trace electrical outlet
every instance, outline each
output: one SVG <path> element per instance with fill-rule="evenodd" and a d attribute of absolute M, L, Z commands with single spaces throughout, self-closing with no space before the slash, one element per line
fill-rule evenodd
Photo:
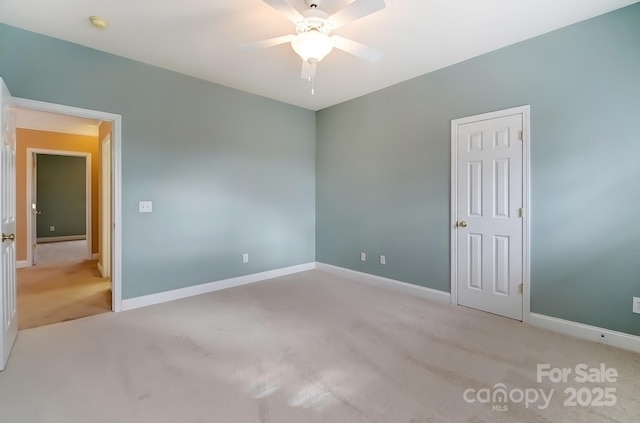
<path fill-rule="evenodd" d="M 386 259 L 384 255 L 380 255 L 380 264 L 384 265 L 385 263 L 386 265 Z"/>
<path fill-rule="evenodd" d="M 634 314 L 635 313 L 640 314 L 640 297 L 633 297 L 633 306 L 632 310 Z"/>
<path fill-rule="evenodd" d="M 365 252 L 361 252 L 360 259 L 361 261 L 365 262 L 366 260 L 366 254 Z"/>
<path fill-rule="evenodd" d="M 242 257 L 243 264 L 244 263 L 248 263 L 249 261 L 249 257 L 248 253 L 244 253 Z"/>
<path fill-rule="evenodd" d="M 53 232 L 55 231 L 55 226 L 50 226 L 50 231 Z"/>

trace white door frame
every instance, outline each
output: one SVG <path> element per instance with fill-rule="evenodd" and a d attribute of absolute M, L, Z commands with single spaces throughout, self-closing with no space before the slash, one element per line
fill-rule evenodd
<path fill-rule="evenodd" d="M 100 184 L 100 214 L 101 218 L 100 231 L 100 240 L 98 270 L 103 277 L 111 277 L 111 220 L 112 211 L 111 206 L 111 169 L 112 165 L 111 158 L 111 135 L 109 132 L 100 142 Z"/>
<path fill-rule="evenodd" d="M 42 154 L 77 157 L 85 157 L 85 190 L 86 200 L 85 227 L 87 246 L 86 260 L 93 260 L 92 241 L 92 182 L 91 177 L 92 169 L 91 167 L 92 157 L 91 153 L 85 152 L 67 151 L 51 149 L 31 148 L 27 148 L 27 167 L 26 165 L 27 176 L 26 180 L 27 198 L 27 238 L 30 244 L 34 238 L 34 234 L 38 229 L 33 227 L 33 213 L 32 204 L 36 203 L 36 199 L 33 198 L 33 185 L 38 183 L 34 180 L 33 163 L 33 158 L 35 154 Z M 31 245 L 27 247 L 27 266 L 33 266 L 33 257 Z"/>
<path fill-rule="evenodd" d="M 112 183 L 112 220 L 113 224 L 112 249 L 112 273 L 111 277 L 112 285 L 112 311 L 117 312 L 122 311 L 122 216 L 121 177 L 122 173 L 121 162 L 122 116 L 116 114 L 33 100 L 14 97 L 15 106 L 19 108 L 81 117 L 98 120 L 112 122 L 112 171 L 111 175 Z"/>
<path fill-rule="evenodd" d="M 523 322 L 528 323 L 530 316 L 530 219 L 531 213 L 530 198 L 530 106 L 526 105 L 508 109 L 451 120 L 451 218 L 450 222 L 451 252 L 451 274 L 450 287 L 452 304 L 458 305 L 457 272 L 457 231 L 456 224 L 458 220 L 457 213 L 457 192 L 458 182 L 457 178 L 458 168 L 457 164 L 458 150 L 458 127 L 464 124 L 519 114 L 523 115 L 523 240 Z"/>

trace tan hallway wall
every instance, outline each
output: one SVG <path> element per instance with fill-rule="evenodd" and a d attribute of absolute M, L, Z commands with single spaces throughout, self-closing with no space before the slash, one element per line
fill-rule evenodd
<path fill-rule="evenodd" d="M 92 227 L 92 252 L 97 254 L 99 244 L 98 235 L 99 231 L 98 224 L 98 201 L 99 197 L 98 188 L 100 169 L 99 144 L 98 137 L 76 135 L 25 129 L 17 129 L 16 134 L 17 143 L 16 154 L 16 180 L 17 184 L 16 225 L 17 261 L 23 261 L 27 259 L 27 250 L 29 243 L 27 236 L 27 188 L 26 184 L 27 178 L 27 148 L 34 148 L 91 153 L 91 179 L 92 185 L 91 189 Z"/>

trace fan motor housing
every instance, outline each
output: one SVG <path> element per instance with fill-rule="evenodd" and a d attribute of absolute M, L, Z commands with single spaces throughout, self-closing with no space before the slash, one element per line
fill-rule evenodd
<path fill-rule="evenodd" d="M 302 12 L 304 19 L 296 24 L 296 31 L 299 33 L 303 33 L 311 31 L 316 31 L 327 35 L 333 28 L 328 18 L 329 16 L 324 12 L 318 9 L 312 8 L 313 9 L 308 9 Z"/>

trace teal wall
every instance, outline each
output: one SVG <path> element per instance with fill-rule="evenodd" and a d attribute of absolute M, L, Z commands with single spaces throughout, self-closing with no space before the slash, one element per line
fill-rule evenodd
<path fill-rule="evenodd" d="M 58 237 L 63 236 L 86 235 L 86 161 L 85 157 L 37 154 L 37 176 L 36 187 L 38 209 L 41 213 L 37 219 L 37 238 Z M 55 226 L 55 232 L 50 232 L 50 226 Z"/>
<path fill-rule="evenodd" d="M 417 284 L 449 292 L 450 148 L 450 123 L 453 119 L 527 104 L 531 104 L 531 266 L 531 311 L 640 336 L 640 315 L 632 313 L 632 296 L 640 296 L 640 225 L 636 224 L 640 207 L 640 3 L 414 79 L 318 112 L 317 117 L 317 261 Z M 359 252 L 366 251 L 370 257 L 365 263 L 359 261 Z M 377 255 L 386 254 L 387 264 L 380 266 Z"/>
<path fill-rule="evenodd" d="M 123 299 L 314 261 L 315 254 L 315 113 L 310 111 L 73 44 L 0 24 L 0 74 L 14 96 L 115 113 L 122 115 L 122 242 L 123 248 L 122 277 Z M 138 200 L 153 200 L 153 214 L 138 214 Z M 250 263 L 242 264 L 242 253 L 250 253 Z"/>

